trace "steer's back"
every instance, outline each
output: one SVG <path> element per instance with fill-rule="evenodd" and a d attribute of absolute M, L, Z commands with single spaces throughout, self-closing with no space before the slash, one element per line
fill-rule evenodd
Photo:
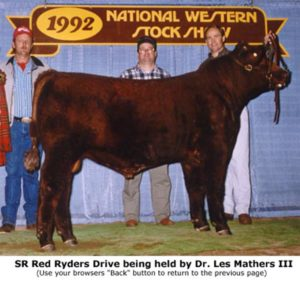
<path fill-rule="evenodd" d="M 184 146 L 188 145 L 187 141 L 197 141 L 192 139 L 197 122 L 200 109 L 196 106 L 195 83 L 191 84 L 190 77 L 194 81 L 193 73 L 184 76 L 158 80 L 134 80 L 115 78 L 80 73 L 65 73 L 50 71 L 41 76 L 38 80 L 36 86 L 33 120 L 37 128 L 37 135 L 42 143 L 45 151 L 58 143 L 66 143 L 73 146 L 87 157 L 92 158 L 98 158 L 105 154 L 107 159 L 108 154 L 135 162 L 172 161 L 178 161 L 184 152 Z"/>

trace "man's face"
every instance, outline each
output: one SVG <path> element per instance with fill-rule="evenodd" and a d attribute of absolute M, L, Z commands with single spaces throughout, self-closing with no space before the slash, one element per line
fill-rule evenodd
<path fill-rule="evenodd" d="M 30 54 L 32 46 L 32 38 L 27 34 L 19 34 L 12 43 L 12 46 L 15 50 L 15 54 L 18 55 L 27 56 Z"/>
<path fill-rule="evenodd" d="M 208 47 L 212 54 L 213 53 L 219 53 L 224 47 L 225 40 L 225 36 L 222 36 L 221 32 L 216 28 L 213 27 L 208 30 L 206 34 L 206 42 Z"/>
<path fill-rule="evenodd" d="M 154 63 L 156 59 L 156 54 L 157 54 L 153 47 L 153 45 L 149 43 L 145 42 L 146 43 L 142 43 L 139 47 L 138 54 L 138 59 L 139 63 Z"/>

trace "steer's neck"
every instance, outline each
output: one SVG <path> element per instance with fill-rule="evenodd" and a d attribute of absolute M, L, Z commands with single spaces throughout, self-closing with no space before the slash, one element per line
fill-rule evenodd
<path fill-rule="evenodd" d="M 238 111 L 242 111 L 243 108 L 253 99 L 257 97 L 263 93 L 268 91 L 268 87 L 267 83 L 265 79 L 258 70 L 247 71 L 240 66 L 234 64 L 227 70 L 231 72 L 234 78 L 226 82 L 227 86 L 228 92 L 230 92 L 230 97 L 231 101 L 234 105 Z"/>

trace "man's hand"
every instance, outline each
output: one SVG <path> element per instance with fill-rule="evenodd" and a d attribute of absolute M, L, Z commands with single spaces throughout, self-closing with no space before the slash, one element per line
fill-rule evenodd
<path fill-rule="evenodd" d="M 264 39 L 264 43 L 265 45 L 270 44 L 272 44 L 272 40 L 273 42 L 276 38 L 278 36 L 274 33 L 272 32 L 274 31 L 268 31 L 270 32 L 266 35 L 265 35 Z"/>
<path fill-rule="evenodd" d="M 3 85 L 5 84 L 6 80 L 6 76 L 5 71 L 4 73 L 1 69 L 0 72 L 0 84 Z"/>

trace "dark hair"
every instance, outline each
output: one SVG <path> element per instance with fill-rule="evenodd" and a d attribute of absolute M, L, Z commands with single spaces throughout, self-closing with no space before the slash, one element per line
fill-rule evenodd
<path fill-rule="evenodd" d="M 141 44 L 146 43 L 150 43 L 153 47 L 156 52 L 157 47 L 157 43 L 155 39 L 149 36 L 143 36 L 139 38 L 137 42 L 137 51 L 138 51 Z"/>
<path fill-rule="evenodd" d="M 206 39 L 207 33 L 208 31 L 213 28 L 217 29 L 221 33 L 222 37 L 225 36 L 225 32 L 224 29 L 220 26 L 216 24 L 212 24 L 212 25 L 206 27 L 204 31 L 204 35 Z"/>

